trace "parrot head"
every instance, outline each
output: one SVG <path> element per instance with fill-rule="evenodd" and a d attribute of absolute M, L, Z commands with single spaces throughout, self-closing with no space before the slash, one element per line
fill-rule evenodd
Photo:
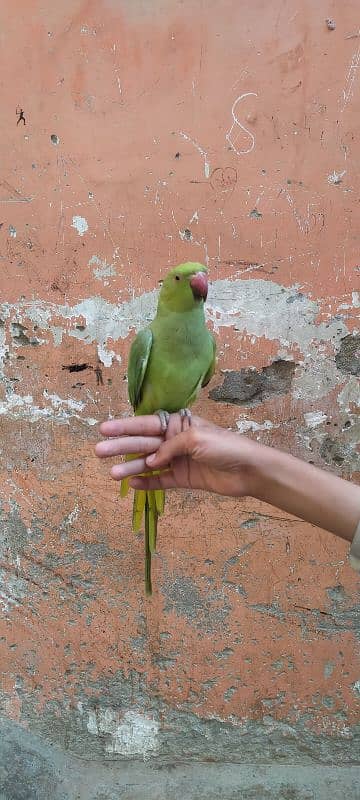
<path fill-rule="evenodd" d="M 172 269 L 166 276 L 162 282 L 162 286 L 160 294 L 160 302 L 172 310 L 177 311 L 185 311 L 190 310 L 199 304 L 203 304 L 207 297 L 208 290 L 207 269 L 203 264 L 192 262 L 186 262 Z"/>

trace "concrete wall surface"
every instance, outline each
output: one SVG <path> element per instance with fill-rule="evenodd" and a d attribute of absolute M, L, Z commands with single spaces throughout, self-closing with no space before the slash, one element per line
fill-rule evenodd
<path fill-rule="evenodd" d="M 130 341 L 155 313 L 159 280 L 170 266 L 190 259 L 208 264 L 211 282 L 206 315 L 219 344 L 217 372 L 195 407 L 213 421 L 280 448 L 355 481 L 359 479 L 360 269 L 359 241 L 360 21 L 358 0 L 236 0 L 17 0 L 0 4 L 1 161 L 0 178 L 0 424 L 1 428 L 0 629 L 0 800 L 212 799 L 297 800 L 359 798 L 359 697 L 360 691 L 358 578 L 348 565 L 346 544 L 327 533 L 249 497 L 240 501 L 188 492 L 170 494 L 159 528 L 159 546 L 153 569 L 154 595 L 149 601 L 143 591 L 143 536 L 131 534 L 131 498 L 119 502 L 118 489 L 94 454 L 99 420 L 128 413 L 126 370 Z"/>

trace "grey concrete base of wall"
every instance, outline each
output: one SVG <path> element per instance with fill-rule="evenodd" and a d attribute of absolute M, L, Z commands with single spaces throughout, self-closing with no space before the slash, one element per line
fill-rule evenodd
<path fill-rule="evenodd" d="M 293 765 L 289 764 L 183 763 L 160 767 L 137 761 L 113 761 L 106 763 L 98 761 L 79 759 L 63 751 L 14 723 L 5 720 L 0 723 L 0 800 L 220 800 L 309 800 L 358 800 L 360 794 L 360 767 L 355 766 Z"/>

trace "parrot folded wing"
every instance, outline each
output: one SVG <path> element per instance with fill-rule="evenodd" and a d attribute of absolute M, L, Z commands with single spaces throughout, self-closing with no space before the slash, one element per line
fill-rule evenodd
<path fill-rule="evenodd" d="M 165 496 L 164 490 L 148 491 L 135 490 L 134 495 L 132 526 L 134 532 L 138 531 L 142 523 L 143 516 L 145 516 L 145 586 L 147 595 L 152 593 L 151 578 L 151 554 L 156 550 L 157 521 L 158 517 L 164 510 Z M 153 337 L 151 329 L 147 328 L 138 333 L 131 347 L 128 369 L 128 390 L 129 398 L 135 413 L 141 400 L 141 392 L 153 342 Z M 120 494 L 122 498 L 127 494 L 129 486 L 128 480 L 124 479 L 121 484 Z M 125 460 L 136 458 L 139 454 L 129 454 Z"/>

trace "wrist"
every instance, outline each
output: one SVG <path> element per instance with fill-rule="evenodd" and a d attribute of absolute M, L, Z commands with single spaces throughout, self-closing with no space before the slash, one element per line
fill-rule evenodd
<path fill-rule="evenodd" d="M 254 498 L 271 504 L 282 499 L 288 487 L 289 474 L 295 461 L 292 456 L 284 452 L 268 446 L 263 445 L 259 445 L 254 452 L 251 470 L 251 493 Z M 297 461 L 297 466 L 302 466 L 301 462 Z"/>
<path fill-rule="evenodd" d="M 241 467 L 242 477 L 242 481 L 245 486 L 245 495 L 267 502 L 271 493 L 270 488 L 270 484 L 275 468 L 276 460 L 279 453 L 271 448 L 253 441 L 244 437 L 244 446 L 247 450 L 246 456 L 245 467 Z"/>

